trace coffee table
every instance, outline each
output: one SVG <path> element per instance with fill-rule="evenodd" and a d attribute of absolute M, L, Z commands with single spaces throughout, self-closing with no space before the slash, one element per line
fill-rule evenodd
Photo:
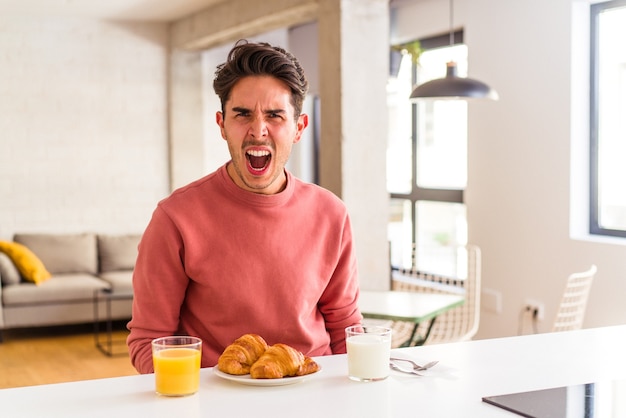
<path fill-rule="evenodd" d="M 121 352 L 114 352 L 114 346 L 122 345 L 126 346 L 126 339 L 120 339 L 114 340 L 112 335 L 113 321 L 111 310 L 111 303 L 115 300 L 133 300 L 133 291 L 116 291 L 112 289 L 99 289 L 94 292 L 93 302 L 94 310 L 94 339 L 96 347 L 107 356 L 126 355 L 128 350 Z M 100 303 L 105 303 L 105 314 L 104 318 L 100 319 L 100 311 L 99 307 Z M 101 321 L 105 322 L 104 339 L 102 341 L 100 326 Z"/>

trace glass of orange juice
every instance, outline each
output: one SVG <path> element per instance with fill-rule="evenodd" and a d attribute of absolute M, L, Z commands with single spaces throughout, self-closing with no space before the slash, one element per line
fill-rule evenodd
<path fill-rule="evenodd" d="M 157 394 L 165 396 L 185 396 L 193 394 L 197 392 L 199 387 L 202 342 L 200 338 L 188 336 L 168 336 L 155 339 L 152 342 L 152 349 L 156 389 Z"/>

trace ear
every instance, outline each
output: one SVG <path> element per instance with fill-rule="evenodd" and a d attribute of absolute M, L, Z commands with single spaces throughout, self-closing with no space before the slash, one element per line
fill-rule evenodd
<path fill-rule="evenodd" d="M 302 134 L 304 130 L 308 125 L 308 115 L 306 114 L 301 114 L 298 118 L 298 120 L 296 124 L 297 129 L 296 134 L 293 141 L 293 145 L 300 141 Z"/>
<path fill-rule="evenodd" d="M 220 129 L 221 134 L 222 138 L 226 140 L 225 132 L 224 127 L 224 117 L 222 112 L 218 111 L 217 113 L 216 111 L 216 122 Z"/>

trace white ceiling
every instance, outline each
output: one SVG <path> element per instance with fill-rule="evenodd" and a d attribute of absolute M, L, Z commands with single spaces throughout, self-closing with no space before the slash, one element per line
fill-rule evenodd
<path fill-rule="evenodd" d="M 0 0 L 0 15 L 28 14 L 68 16 L 89 18 L 123 20 L 160 21 L 170 21 L 178 19 L 201 10 L 207 7 L 227 0 Z"/>

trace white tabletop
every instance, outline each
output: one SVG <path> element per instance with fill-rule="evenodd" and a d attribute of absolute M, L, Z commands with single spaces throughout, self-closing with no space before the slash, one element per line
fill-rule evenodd
<path fill-rule="evenodd" d="M 464 302 L 464 296 L 462 295 L 398 291 L 371 291 L 361 290 L 359 297 L 359 308 L 364 316 L 370 318 L 384 319 L 404 321 L 411 321 L 417 323 L 431 319 L 436 316 L 445 311 L 460 305 Z"/>
<path fill-rule="evenodd" d="M 626 361 L 623 354 L 626 346 L 626 325 L 587 330 L 397 349 L 394 354 L 420 361 L 439 359 L 440 363 L 420 378 L 393 372 L 387 380 L 371 383 L 352 382 L 347 377 L 347 363 L 345 354 L 315 358 L 322 367 L 322 371 L 306 380 L 289 386 L 271 387 L 246 386 L 218 378 L 210 368 L 202 370 L 200 392 L 187 398 L 163 398 L 154 394 L 153 375 L 145 375 L 0 390 L 0 409 L 2 417 L 169 417 L 185 418 L 208 417 L 376 417 L 517 417 L 511 413 L 483 402 L 481 397 L 574 384 L 626 378 Z"/>

